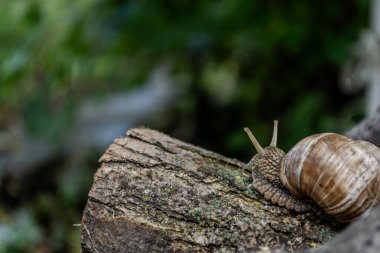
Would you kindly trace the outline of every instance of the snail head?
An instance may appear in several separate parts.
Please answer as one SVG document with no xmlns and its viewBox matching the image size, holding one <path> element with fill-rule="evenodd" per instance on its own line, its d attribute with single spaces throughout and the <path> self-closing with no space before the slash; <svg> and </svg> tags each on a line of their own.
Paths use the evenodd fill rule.
<svg viewBox="0 0 380 253">
<path fill-rule="evenodd" d="M 248 128 L 244 128 L 244 130 L 248 135 L 255 148 L 257 151 L 257 153 L 250 161 L 245 167 L 253 172 L 254 175 L 265 178 L 268 182 L 275 183 L 280 183 L 279 178 L 279 172 L 282 158 L 286 154 L 282 150 L 276 147 L 277 142 L 278 126 L 278 121 L 275 119 L 274 124 L 272 139 L 271 143 L 268 147 L 262 148 L 261 146 L 250 130 Z"/>
<path fill-rule="evenodd" d="M 244 129 L 247 133 L 256 149 L 257 153 L 243 169 L 252 170 L 252 188 L 263 195 L 264 198 L 273 204 L 284 207 L 290 210 L 294 210 L 298 212 L 302 211 L 313 210 L 314 205 L 297 198 L 297 197 L 289 192 L 282 184 L 280 180 L 280 169 L 285 156 L 285 152 L 276 147 L 277 140 L 278 122 L 274 120 L 274 126 L 271 144 L 267 148 L 262 148 L 256 139 L 248 128 Z"/>
</svg>

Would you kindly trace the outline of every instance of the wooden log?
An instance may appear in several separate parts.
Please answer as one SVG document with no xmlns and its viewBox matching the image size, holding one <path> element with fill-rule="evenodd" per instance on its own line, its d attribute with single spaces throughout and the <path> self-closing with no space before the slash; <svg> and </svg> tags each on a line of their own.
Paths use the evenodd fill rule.
<svg viewBox="0 0 380 253">
<path fill-rule="evenodd" d="M 342 226 L 311 213 L 295 213 L 267 203 L 258 192 L 253 192 L 249 185 L 251 181 L 251 172 L 242 170 L 243 162 L 229 158 L 183 142 L 151 129 L 143 128 L 136 128 L 128 131 L 126 137 L 118 139 L 110 146 L 100 160 L 101 166 L 94 176 L 94 180 L 83 215 L 81 227 L 81 252 L 239 252 L 254 251 L 264 247 L 292 251 L 319 245 L 331 239 Z"/>
</svg>

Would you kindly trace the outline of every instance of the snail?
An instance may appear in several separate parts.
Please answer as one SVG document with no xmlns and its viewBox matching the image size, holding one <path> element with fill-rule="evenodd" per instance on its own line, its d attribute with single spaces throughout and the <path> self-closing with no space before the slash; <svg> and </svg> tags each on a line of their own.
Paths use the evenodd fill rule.
<svg viewBox="0 0 380 253">
<path fill-rule="evenodd" d="M 278 122 L 274 121 L 272 140 L 268 147 L 262 148 L 252 133 L 248 128 L 244 128 L 257 151 L 256 155 L 246 164 L 244 168 L 252 171 L 253 182 L 252 187 L 263 195 L 265 199 L 276 205 L 299 212 L 314 210 L 318 206 L 327 214 L 339 222 L 351 222 L 379 202 L 380 196 L 380 148 L 368 142 L 359 140 L 353 140 L 345 136 L 333 133 L 324 133 L 312 135 L 301 140 L 287 153 L 276 147 L 277 140 Z"/>
</svg>

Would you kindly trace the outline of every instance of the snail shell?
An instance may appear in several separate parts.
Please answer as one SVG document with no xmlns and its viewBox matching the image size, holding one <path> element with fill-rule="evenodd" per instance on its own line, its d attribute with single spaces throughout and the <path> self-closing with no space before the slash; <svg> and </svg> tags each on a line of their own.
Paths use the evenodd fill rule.
<svg viewBox="0 0 380 253">
<path fill-rule="evenodd" d="M 313 135 L 303 139 L 298 143 L 286 154 L 280 149 L 276 147 L 278 122 L 275 120 L 271 144 L 263 149 L 250 130 L 246 127 L 245 129 L 257 152 L 245 166 L 245 169 L 252 171 L 252 188 L 263 195 L 265 199 L 275 204 L 297 212 L 316 210 L 315 203 L 336 220 L 342 222 L 348 222 L 356 219 L 367 210 L 379 203 L 380 199 L 380 149 L 371 143 L 359 140 L 353 140 L 339 134 L 327 133 Z"/>
<path fill-rule="evenodd" d="M 303 139 L 292 148 L 282 159 L 280 169 L 280 181 L 290 192 L 300 198 L 309 198 L 316 202 L 326 213 L 334 217 L 338 221 L 345 222 L 354 220 L 368 209 L 378 203 L 380 198 L 380 152 L 379 148 L 372 144 L 364 141 L 350 139 L 342 135 L 330 133 L 323 133 L 310 136 Z"/>
</svg>

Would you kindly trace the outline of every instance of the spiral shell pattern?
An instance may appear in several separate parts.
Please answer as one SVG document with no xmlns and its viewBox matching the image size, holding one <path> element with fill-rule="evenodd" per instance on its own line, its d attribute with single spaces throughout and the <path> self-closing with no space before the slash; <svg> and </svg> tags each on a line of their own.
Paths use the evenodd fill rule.
<svg viewBox="0 0 380 253">
<path fill-rule="evenodd" d="M 302 140 L 291 149 L 284 157 L 281 162 L 280 175 L 281 183 L 290 191 L 298 197 L 309 198 L 316 202 L 325 212 L 340 222 L 348 222 L 354 220 L 367 210 L 378 203 L 380 198 L 380 149 L 373 144 L 363 141 L 350 139 L 344 136 L 332 133 L 324 133 L 310 136 Z"/>
</svg>

